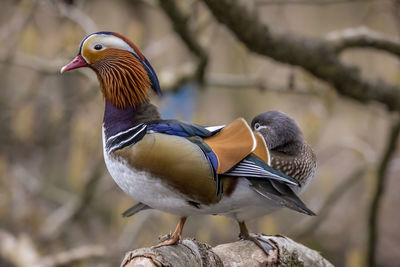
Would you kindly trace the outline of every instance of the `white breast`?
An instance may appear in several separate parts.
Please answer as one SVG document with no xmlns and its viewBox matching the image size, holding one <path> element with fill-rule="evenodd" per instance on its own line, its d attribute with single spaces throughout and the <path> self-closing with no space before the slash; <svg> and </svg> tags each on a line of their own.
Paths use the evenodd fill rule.
<svg viewBox="0 0 400 267">
<path fill-rule="evenodd" d="M 186 211 L 182 210 L 183 213 L 181 214 L 181 209 L 188 205 L 184 199 L 178 194 L 172 190 L 158 179 L 151 177 L 149 173 L 142 171 L 137 171 L 129 166 L 125 160 L 113 156 L 108 153 L 105 148 L 105 142 L 104 127 L 103 130 L 103 150 L 105 163 L 110 174 L 119 187 L 126 193 L 135 199 L 153 208 L 180 215 L 184 215 Z"/>
</svg>

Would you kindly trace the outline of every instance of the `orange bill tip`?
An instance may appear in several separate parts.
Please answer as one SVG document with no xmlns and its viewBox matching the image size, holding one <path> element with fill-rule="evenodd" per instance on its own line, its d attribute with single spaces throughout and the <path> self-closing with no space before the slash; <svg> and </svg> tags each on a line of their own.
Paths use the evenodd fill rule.
<svg viewBox="0 0 400 267">
<path fill-rule="evenodd" d="M 67 71 L 68 71 L 79 68 L 88 66 L 88 65 L 84 58 L 80 55 L 78 55 L 69 63 L 63 67 L 61 68 L 60 72 L 63 73 Z"/>
</svg>

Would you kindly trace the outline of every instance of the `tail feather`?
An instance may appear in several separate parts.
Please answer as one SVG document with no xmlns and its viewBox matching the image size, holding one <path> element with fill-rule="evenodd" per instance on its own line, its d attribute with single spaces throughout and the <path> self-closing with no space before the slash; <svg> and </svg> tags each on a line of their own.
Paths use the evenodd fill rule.
<svg viewBox="0 0 400 267">
<path fill-rule="evenodd" d="M 149 209 L 153 209 L 152 208 L 140 202 L 135 205 L 129 208 L 125 211 L 122 214 L 123 217 L 129 217 L 143 210 Z"/>
<path fill-rule="evenodd" d="M 271 180 L 265 180 L 250 178 L 247 179 L 251 182 L 252 187 L 256 192 L 262 196 L 275 202 L 278 204 L 299 212 L 309 215 L 313 216 L 317 215 L 307 207 L 304 203 L 293 191 L 289 186 L 283 183 L 278 182 Z"/>
</svg>

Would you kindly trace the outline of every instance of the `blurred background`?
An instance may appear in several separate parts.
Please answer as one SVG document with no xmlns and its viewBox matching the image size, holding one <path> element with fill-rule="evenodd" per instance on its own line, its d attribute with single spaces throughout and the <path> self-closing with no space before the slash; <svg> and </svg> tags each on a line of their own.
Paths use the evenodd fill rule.
<svg viewBox="0 0 400 267">
<path fill-rule="evenodd" d="M 400 155 L 398 151 L 388 152 L 387 148 L 392 129 L 398 118 L 381 103 L 362 103 L 342 96 L 332 87 L 301 69 L 252 53 L 224 26 L 219 24 L 202 0 L 175 1 L 176 6 L 187 18 L 181 26 L 190 33 L 190 39 L 200 47 L 193 49 L 173 27 L 174 17 L 157 1 L 57 0 L 1 0 L 0 6 L 0 266 L 114 266 L 119 264 L 126 251 L 158 243 L 158 236 L 174 230 L 178 217 L 157 211 L 146 211 L 129 218 L 122 218 L 121 213 L 136 202 L 118 188 L 105 168 L 102 152 L 101 127 L 104 104 L 95 75 L 89 68 L 60 75 L 58 70 L 76 56 L 80 41 L 89 33 L 102 30 L 116 31 L 130 38 L 141 49 L 158 74 L 164 93 L 162 97 L 152 97 L 165 118 L 176 118 L 204 125 L 222 125 L 242 116 L 249 122 L 259 113 L 269 110 L 281 110 L 297 121 L 317 155 L 318 169 L 314 180 L 301 198 L 319 215 L 313 218 L 285 209 L 248 223 L 250 231 L 285 235 L 321 253 L 336 266 L 366 266 L 371 232 L 370 214 L 378 180 L 386 183 L 377 215 L 376 266 L 398 266 L 400 246 L 400 194 Z M 324 38 L 328 33 L 364 26 L 394 40 L 400 35 L 400 0 L 296 0 L 264 1 L 250 0 L 240 2 L 258 14 L 264 23 L 292 34 Z M 399 58 L 381 51 L 365 48 L 347 50 L 340 54 L 341 63 L 358 67 L 366 80 L 381 79 L 394 86 L 400 83 Z M 190 217 L 184 229 L 184 236 L 193 237 L 212 246 L 237 240 L 238 228 L 236 223 L 228 218 L 216 216 Z M 389 146 L 393 150 L 398 146 L 396 136 Z M 389 154 L 387 161 L 381 159 Z"/>
</svg>

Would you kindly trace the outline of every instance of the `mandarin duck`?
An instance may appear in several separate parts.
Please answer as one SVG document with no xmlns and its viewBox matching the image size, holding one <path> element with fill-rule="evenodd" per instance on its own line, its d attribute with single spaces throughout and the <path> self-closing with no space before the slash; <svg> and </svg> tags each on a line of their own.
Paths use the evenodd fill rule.
<svg viewBox="0 0 400 267">
<path fill-rule="evenodd" d="M 284 114 L 275 111 L 263 113 L 255 118 L 252 123 L 253 130 L 243 119 L 239 118 L 226 126 L 206 127 L 174 120 L 162 120 L 155 106 L 148 101 L 150 92 L 161 93 L 159 83 L 155 72 L 149 62 L 134 44 L 124 36 L 113 32 L 98 32 L 89 35 L 82 40 L 78 55 L 68 64 L 61 69 L 61 73 L 83 67 L 89 67 L 96 73 L 105 101 L 105 107 L 102 131 L 104 158 L 108 171 L 121 189 L 140 202 L 123 214 L 127 216 L 148 208 L 156 209 L 181 216 L 173 235 L 157 246 L 172 245 L 182 239 L 182 230 L 187 217 L 196 214 L 223 215 L 235 219 L 239 224 L 241 238 L 251 240 L 267 253 L 273 248 L 268 240 L 259 235 L 249 233 L 245 224 L 246 220 L 268 214 L 282 207 L 286 207 L 310 215 L 315 215 L 299 198 L 296 193 L 301 193 L 312 177 L 316 167 L 314 154 L 303 138 L 300 130 L 294 121 Z"/>
</svg>

